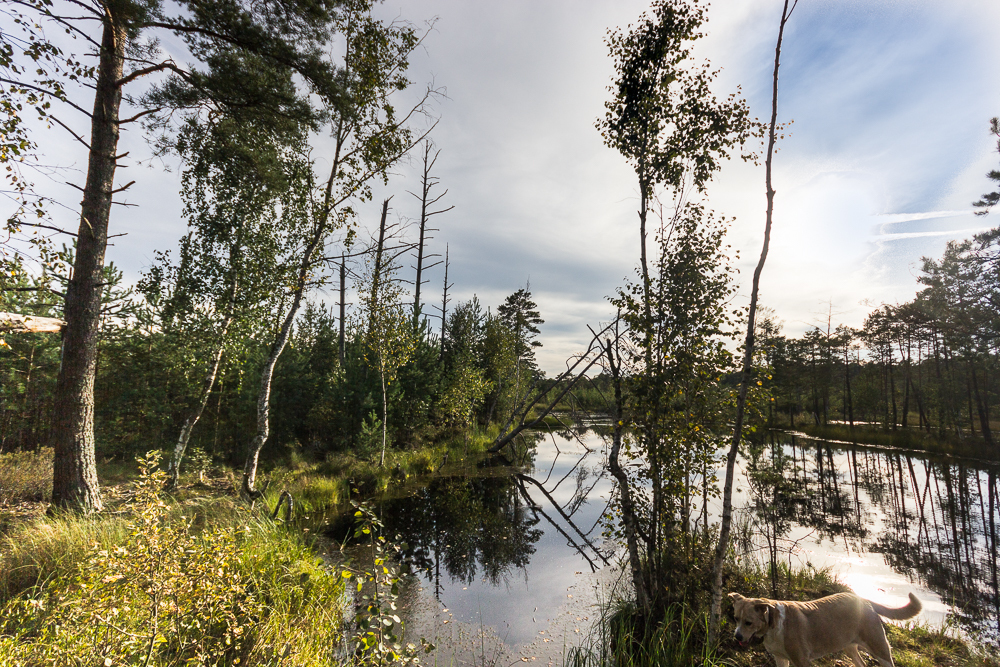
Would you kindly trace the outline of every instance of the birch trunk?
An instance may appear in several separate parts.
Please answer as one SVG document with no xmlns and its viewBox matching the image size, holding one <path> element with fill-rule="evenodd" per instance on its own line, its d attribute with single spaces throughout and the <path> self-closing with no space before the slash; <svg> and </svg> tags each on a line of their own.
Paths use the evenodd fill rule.
<svg viewBox="0 0 1000 667">
<path fill-rule="evenodd" d="M 732 523 L 732 499 L 736 459 L 741 442 L 747 395 L 753 367 L 754 334 L 760 276 L 764 267 L 768 251 L 772 224 L 775 192 L 772 186 L 772 163 L 776 133 L 778 78 L 780 55 L 784 27 L 790 16 L 789 0 L 784 1 L 775 51 L 772 87 L 772 105 L 765 165 L 766 194 L 767 204 L 763 246 L 753 277 L 741 380 L 736 406 L 733 436 L 727 458 L 726 474 L 723 492 L 723 506 L 718 544 L 715 552 L 708 636 L 708 644 L 713 647 L 717 642 L 721 615 L 723 570 L 728 549 Z M 793 11 L 798 0 L 794 0 L 791 8 Z"/>
<path fill-rule="evenodd" d="M 233 304 L 231 299 L 229 310 L 220 330 L 216 348 L 196 406 L 183 425 L 170 462 L 168 471 L 169 479 L 167 488 L 171 488 L 177 484 L 181 464 L 193 429 L 200 419 L 209 399 L 217 377 L 224 351 L 226 334 L 234 318 Z"/>
</svg>

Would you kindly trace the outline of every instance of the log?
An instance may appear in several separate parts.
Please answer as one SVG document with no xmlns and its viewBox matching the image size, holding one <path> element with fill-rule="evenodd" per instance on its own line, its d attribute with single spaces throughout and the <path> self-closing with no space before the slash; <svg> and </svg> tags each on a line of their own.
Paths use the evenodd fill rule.
<svg viewBox="0 0 1000 667">
<path fill-rule="evenodd" d="M 12 313 L 0 312 L 0 333 L 27 333 L 60 332 L 66 324 L 62 319 L 42 317 Z"/>
</svg>

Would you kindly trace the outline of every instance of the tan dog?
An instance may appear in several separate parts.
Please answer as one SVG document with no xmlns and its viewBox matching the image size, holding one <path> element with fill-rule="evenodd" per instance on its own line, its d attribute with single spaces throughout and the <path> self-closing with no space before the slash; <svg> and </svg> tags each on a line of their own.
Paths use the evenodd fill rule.
<svg viewBox="0 0 1000 667">
<path fill-rule="evenodd" d="M 910 619 L 922 610 L 921 602 L 910 592 L 908 605 L 898 609 L 888 608 L 850 593 L 840 593 L 809 602 L 779 601 L 761 598 L 746 598 L 736 593 L 729 593 L 733 600 L 736 623 L 735 638 L 742 646 L 757 638 L 762 638 L 764 646 L 775 659 L 778 667 L 788 667 L 789 662 L 796 667 L 807 667 L 815 659 L 834 652 L 843 651 L 849 655 L 857 667 L 866 667 L 858 651 L 859 647 L 874 656 L 883 667 L 895 667 L 879 615 L 895 620 Z"/>
</svg>

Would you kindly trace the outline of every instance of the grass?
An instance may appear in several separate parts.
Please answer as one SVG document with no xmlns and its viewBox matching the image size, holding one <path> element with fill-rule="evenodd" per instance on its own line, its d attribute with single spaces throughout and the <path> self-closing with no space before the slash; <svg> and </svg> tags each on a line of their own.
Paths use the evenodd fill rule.
<svg viewBox="0 0 1000 667">
<path fill-rule="evenodd" d="M 285 665 L 319 666 L 334 663 L 343 649 L 344 583 L 339 570 L 325 566 L 303 536 L 231 497 L 219 496 L 173 500 L 161 494 L 165 473 L 146 467 L 125 502 L 105 514 L 87 517 L 68 513 L 21 521 L 0 539 L 0 665 L 144 664 L 165 666 L 196 664 Z"/>
<path fill-rule="evenodd" d="M 47 447 L 37 451 L 17 452 L 0 454 L 0 506 L 21 501 L 48 501 L 51 497 L 53 469 L 53 448 Z"/>
<path fill-rule="evenodd" d="M 344 580 L 361 583 L 360 575 L 324 565 L 301 530 L 271 520 L 262 506 L 249 507 L 237 498 L 239 473 L 224 468 L 206 481 L 199 470 L 185 473 L 170 496 L 163 494 L 164 472 L 151 464 L 112 463 L 99 465 L 107 511 L 95 516 L 43 511 L 51 494 L 52 450 L 0 455 L 0 630 L 0 665 L 150 664 L 324 665 L 350 661 L 344 621 Z M 430 448 L 387 451 L 385 464 L 347 454 L 335 454 L 318 463 L 292 458 L 261 476 L 270 482 L 265 504 L 272 508 L 282 490 L 288 490 L 295 500 L 296 514 L 339 510 L 358 489 L 366 495 L 383 491 L 410 478 L 445 471 L 482 455 L 497 433 L 487 431 L 458 436 Z M 378 627 L 392 622 L 394 612 L 374 609 Z M 365 639 L 369 651 L 381 644 L 382 630 Z"/>
<path fill-rule="evenodd" d="M 361 458 L 347 452 L 330 454 L 324 461 L 311 463 L 290 461 L 270 471 L 270 483 L 265 497 L 268 507 L 274 507 L 281 492 L 286 489 L 293 497 L 297 514 L 311 514 L 337 509 L 351 499 L 353 489 L 366 496 L 384 493 L 394 484 L 402 484 L 412 478 L 447 471 L 483 455 L 496 436 L 494 430 L 477 431 L 467 436 L 459 435 L 435 445 L 414 450 L 387 450 L 384 466 L 376 460 Z"/>
</svg>

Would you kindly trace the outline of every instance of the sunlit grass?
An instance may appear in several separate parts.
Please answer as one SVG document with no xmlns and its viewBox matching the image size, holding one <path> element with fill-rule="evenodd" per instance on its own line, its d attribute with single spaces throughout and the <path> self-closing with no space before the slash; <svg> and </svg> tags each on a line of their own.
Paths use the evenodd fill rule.
<svg viewBox="0 0 1000 667">
<path fill-rule="evenodd" d="M 293 498 L 296 515 L 319 512 L 345 504 L 355 491 L 363 495 L 384 494 L 394 485 L 405 484 L 407 480 L 465 466 L 466 462 L 480 458 L 496 436 L 496 426 L 486 430 L 457 435 L 436 445 L 413 450 L 387 450 L 384 466 L 377 461 L 359 457 L 350 452 L 330 453 L 323 462 L 308 463 L 299 461 L 297 465 L 276 467 L 268 473 L 269 482 L 265 500 L 268 508 L 274 508 L 282 491 L 288 491 Z"/>
<path fill-rule="evenodd" d="M 233 498 L 221 497 L 162 503 L 149 494 L 116 513 L 88 517 L 69 513 L 22 522 L 0 540 L 0 665 L 124 664 L 149 650 L 154 665 L 203 664 L 198 656 L 228 656 L 226 664 L 316 666 L 333 664 L 342 636 L 344 589 L 340 574 L 325 565 L 301 536 Z M 161 631 L 150 624 L 150 591 L 157 588 L 173 592 L 160 603 Z M 137 647 L 135 637 L 149 637 Z M 162 479 L 147 488 L 157 489 Z"/>
<path fill-rule="evenodd" d="M 49 500 L 51 496 L 53 469 L 53 448 L 47 447 L 37 451 L 17 452 L 0 454 L 0 505 L 21 501 L 42 501 Z"/>
</svg>

